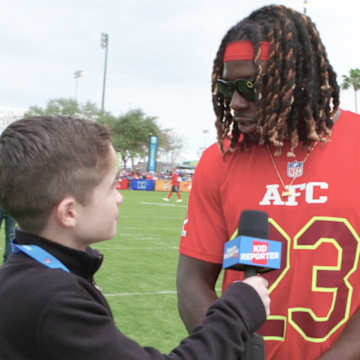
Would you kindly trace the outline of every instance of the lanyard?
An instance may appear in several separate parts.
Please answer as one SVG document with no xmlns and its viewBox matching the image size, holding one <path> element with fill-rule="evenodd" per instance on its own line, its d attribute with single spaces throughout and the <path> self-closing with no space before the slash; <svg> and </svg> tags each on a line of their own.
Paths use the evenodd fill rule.
<svg viewBox="0 0 360 360">
<path fill-rule="evenodd" d="M 49 253 L 47 251 L 36 245 L 21 245 L 13 243 L 13 252 L 16 253 L 21 251 L 30 257 L 31 257 L 42 264 L 50 268 L 54 269 L 59 268 L 67 272 L 70 272 L 68 268 L 63 264 L 55 257 Z"/>
</svg>

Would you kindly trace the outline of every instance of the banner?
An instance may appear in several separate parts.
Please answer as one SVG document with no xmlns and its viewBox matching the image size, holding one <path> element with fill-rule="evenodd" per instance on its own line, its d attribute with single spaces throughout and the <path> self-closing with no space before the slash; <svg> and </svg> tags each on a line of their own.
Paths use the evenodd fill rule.
<svg viewBox="0 0 360 360">
<path fill-rule="evenodd" d="M 192 183 L 191 181 L 182 181 L 180 184 L 180 192 L 189 192 L 191 191 Z"/>
<path fill-rule="evenodd" d="M 156 180 L 155 187 L 155 191 L 164 191 L 168 192 L 170 189 L 171 185 L 171 181 L 170 180 L 166 180 L 160 179 L 158 180 Z"/>
<path fill-rule="evenodd" d="M 155 181 L 153 180 L 148 180 L 134 179 L 130 181 L 130 189 L 133 190 L 140 190 L 153 191 L 155 187 Z"/>
<path fill-rule="evenodd" d="M 129 180 L 125 178 L 123 178 L 119 180 L 116 186 L 116 189 L 121 190 L 130 188 L 129 187 Z"/>
<path fill-rule="evenodd" d="M 166 180 L 160 179 L 155 181 L 155 191 L 163 191 L 167 192 L 170 191 L 172 185 L 171 184 L 171 180 Z M 183 181 L 181 182 L 180 183 L 180 192 L 190 192 L 192 184 L 192 182 L 190 181 Z"/>
<path fill-rule="evenodd" d="M 149 136 L 149 140 L 148 159 L 148 164 L 147 171 L 150 172 L 155 172 L 156 170 L 156 159 L 157 153 L 158 137 L 156 136 L 151 136 L 153 135 Z"/>
</svg>

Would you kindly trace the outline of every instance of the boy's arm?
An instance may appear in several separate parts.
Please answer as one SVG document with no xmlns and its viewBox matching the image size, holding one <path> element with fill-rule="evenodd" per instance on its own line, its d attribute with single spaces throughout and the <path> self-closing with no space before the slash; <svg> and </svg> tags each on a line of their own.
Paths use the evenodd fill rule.
<svg viewBox="0 0 360 360">
<path fill-rule="evenodd" d="M 266 319 L 266 311 L 261 298 L 258 294 L 266 292 L 266 285 L 260 282 L 261 278 L 257 277 L 261 290 L 247 283 L 241 282 L 230 285 L 222 297 L 215 302 L 210 308 L 203 324 L 195 328 L 190 336 L 186 339 L 168 355 L 161 354 L 158 350 L 150 347 L 142 347 L 134 341 L 122 334 L 116 326 L 106 306 L 88 297 L 71 292 L 65 292 L 55 297 L 44 309 L 42 317 L 37 330 L 37 346 L 40 358 L 58 360 L 66 359 L 89 360 L 112 359 L 143 360 L 198 360 L 203 359 L 212 360 L 219 359 L 219 356 L 228 360 L 239 360 L 249 333 L 254 332 Z M 160 337 L 166 333 L 165 328 L 163 333 L 154 334 Z"/>
</svg>

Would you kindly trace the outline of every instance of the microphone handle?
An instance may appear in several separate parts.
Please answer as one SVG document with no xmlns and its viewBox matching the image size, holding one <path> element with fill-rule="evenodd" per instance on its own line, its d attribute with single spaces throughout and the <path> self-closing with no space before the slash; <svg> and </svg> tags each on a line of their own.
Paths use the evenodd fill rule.
<svg viewBox="0 0 360 360">
<path fill-rule="evenodd" d="M 257 274 L 256 268 L 252 267 L 247 267 L 249 268 L 246 268 L 244 277 L 247 278 L 251 276 L 256 276 Z"/>
</svg>

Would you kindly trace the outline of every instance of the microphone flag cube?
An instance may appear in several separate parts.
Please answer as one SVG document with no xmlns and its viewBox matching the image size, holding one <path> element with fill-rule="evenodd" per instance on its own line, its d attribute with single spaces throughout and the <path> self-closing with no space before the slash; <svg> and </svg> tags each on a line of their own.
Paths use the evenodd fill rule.
<svg viewBox="0 0 360 360">
<path fill-rule="evenodd" d="M 280 268 L 281 264 L 281 242 L 246 236 L 239 236 L 225 243 L 224 250 L 223 269 L 231 269 L 244 271 L 251 267 L 256 267 L 257 272 L 261 273 Z"/>
</svg>

